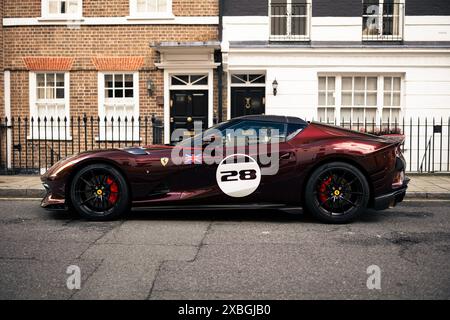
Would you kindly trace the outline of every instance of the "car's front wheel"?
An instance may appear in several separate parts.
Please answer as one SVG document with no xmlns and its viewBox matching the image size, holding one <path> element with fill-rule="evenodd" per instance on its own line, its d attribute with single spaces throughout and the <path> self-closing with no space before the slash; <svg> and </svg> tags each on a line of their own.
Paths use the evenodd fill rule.
<svg viewBox="0 0 450 320">
<path fill-rule="evenodd" d="M 72 208 L 83 217 L 90 220 L 104 221 L 114 219 L 129 211 L 130 206 L 128 185 L 120 172 L 112 166 L 105 164 L 93 164 L 85 167 L 78 171 L 72 180 L 70 188 L 70 203 Z"/>
<path fill-rule="evenodd" d="M 364 212 L 368 204 L 370 193 L 370 189 L 366 179 L 359 169 L 349 164 L 341 162 L 333 162 L 321 166 L 314 171 L 307 183 L 305 190 L 305 204 L 307 209 L 317 218 L 326 223 L 346 223 L 352 221 Z"/>
</svg>

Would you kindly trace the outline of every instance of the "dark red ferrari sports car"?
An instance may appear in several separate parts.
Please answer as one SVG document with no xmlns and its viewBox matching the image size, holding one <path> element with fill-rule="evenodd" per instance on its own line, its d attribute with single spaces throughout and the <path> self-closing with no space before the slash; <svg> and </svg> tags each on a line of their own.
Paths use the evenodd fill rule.
<svg viewBox="0 0 450 320">
<path fill-rule="evenodd" d="M 266 206 L 301 207 L 322 221 L 330 223 L 344 223 L 353 220 L 369 208 L 381 210 L 394 206 L 403 200 L 409 179 L 405 177 L 405 161 L 401 152 L 402 137 L 379 137 L 319 123 L 308 123 L 298 118 L 281 116 L 246 116 L 223 123 L 176 144 L 85 152 L 60 161 L 41 177 L 48 193 L 42 202 L 42 207 L 50 209 L 70 208 L 86 218 L 94 220 L 106 220 L 116 218 L 134 207 L 163 208 L 222 207 Z"/>
</svg>

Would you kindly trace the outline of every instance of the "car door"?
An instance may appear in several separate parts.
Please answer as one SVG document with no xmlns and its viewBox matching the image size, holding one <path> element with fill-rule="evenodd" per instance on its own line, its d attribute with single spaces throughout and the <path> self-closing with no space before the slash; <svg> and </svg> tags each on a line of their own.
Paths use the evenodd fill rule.
<svg viewBox="0 0 450 320">
<path fill-rule="evenodd" d="M 187 153 L 179 173 L 179 182 L 185 189 L 181 199 L 195 201 L 199 203 L 221 204 L 259 202 L 278 202 L 285 201 L 289 194 L 284 185 L 292 175 L 291 169 L 295 167 L 296 161 L 296 156 L 286 138 L 286 124 L 274 122 L 254 121 L 240 121 L 220 132 L 222 139 L 220 144 L 222 157 L 213 158 L 205 145 L 200 149 L 193 148 Z"/>
</svg>

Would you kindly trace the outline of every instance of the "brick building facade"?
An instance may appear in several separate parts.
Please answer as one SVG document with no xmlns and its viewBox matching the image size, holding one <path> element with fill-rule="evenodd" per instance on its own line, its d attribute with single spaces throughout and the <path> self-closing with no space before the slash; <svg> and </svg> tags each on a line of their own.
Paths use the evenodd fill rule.
<svg viewBox="0 0 450 320">
<path fill-rule="evenodd" d="M 0 6 L 2 20 L 0 61 L 1 103 L 2 117 L 53 118 L 55 122 L 49 132 L 43 122 L 37 130 L 22 128 L 20 134 L 48 139 L 52 134 L 76 144 L 79 129 L 76 122 L 78 117 L 90 119 L 107 119 L 109 126 L 111 118 L 133 120 L 155 117 L 163 121 L 166 143 L 172 130 L 198 119 L 206 121 L 205 126 L 211 125 L 217 114 L 217 68 L 220 64 L 215 62 L 215 51 L 220 48 L 218 27 L 219 1 L 215 0 L 63 0 L 26 0 L 22 1 L 4 0 Z M 103 133 L 103 129 L 93 130 L 88 138 L 96 141 L 107 140 L 143 140 L 141 132 L 123 128 L 121 132 L 111 132 L 110 128 Z M 8 88 L 10 109 L 4 109 L 3 88 Z M 66 118 L 68 129 L 56 124 L 58 117 L 62 124 Z M 10 79 L 7 84 L 3 84 L 4 73 Z M 17 137 L 19 132 L 9 132 Z M 203 110 L 199 115 L 194 109 Z"/>
</svg>

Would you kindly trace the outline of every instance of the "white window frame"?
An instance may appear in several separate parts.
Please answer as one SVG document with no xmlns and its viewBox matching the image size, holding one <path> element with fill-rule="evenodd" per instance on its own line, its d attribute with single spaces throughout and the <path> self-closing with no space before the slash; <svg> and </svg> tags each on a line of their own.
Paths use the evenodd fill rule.
<svg viewBox="0 0 450 320">
<path fill-rule="evenodd" d="M 357 118 L 353 118 L 353 108 L 364 109 L 364 116 L 365 118 L 367 109 L 376 109 L 375 124 L 377 127 L 381 123 L 384 125 L 388 124 L 383 121 L 383 110 L 388 109 L 399 109 L 399 118 L 401 118 L 404 108 L 404 74 L 397 73 L 393 74 L 385 73 L 386 74 L 356 73 L 342 73 L 338 74 L 328 73 L 319 73 L 317 79 L 317 96 L 319 99 L 319 77 L 335 77 L 335 105 L 334 109 L 336 122 L 340 124 L 343 120 L 341 116 L 342 109 L 348 108 L 352 108 L 351 117 L 351 123 L 355 125 L 358 123 Z M 373 77 L 377 77 L 377 102 L 375 106 L 369 106 L 365 105 L 361 106 L 354 105 L 350 106 L 342 104 L 342 78 L 346 77 L 365 77 L 367 83 L 367 78 Z M 384 106 L 384 77 L 400 78 L 400 106 Z M 319 119 L 319 108 L 325 108 L 325 106 L 318 105 L 316 115 L 317 119 Z M 390 119 L 390 123 L 394 125 L 395 119 Z M 371 124 L 372 120 L 367 118 L 368 125 Z M 354 89 L 352 84 L 352 91 L 354 96 Z M 359 121 L 364 123 L 364 118 Z M 333 108 L 333 106 L 329 106 L 326 108 Z M 365 97 L 365 102 L 366 100 L 367 91 Z M 345 125 L 349 123 L 345 121 Z M 353 79 L 352 83 L 354 83 Z"/>
<path fill-rule="evenodd" d="M 324 84 L 326 85 L 325 90 L 320 90 L 320 85 L 319 83 L 318 90 L 318 101 L 317 119 L 320 120 L 324 120 L 328 123 L 334 123 L 336 114 L 337 104 L 337 81 L 336 76 L 332 75 L 319 75 L 318 77 L 318 81 L 320 81 L 320 78 L 325 78 L 326 83 Z M 329 83 L 329 78 L 334 78 L 335 85 L 333 90 L 330 90 L 328 85 Z M 334 104 L 328 104 L 328 95 L 332 92 L 333 92 L 334 102 Z M 321 105 L 319 102 L 320 102 L 320 96 L 321 92 L 325 94 L 325 105 Z M 325 114 L 325 118 L 324 119 L 320 119 L 319 114 L 319 109 L 324 109 Z M 333 109 L 333 117 L 330 118 L 328 115 L 329 109 Z"/>
<path fill-rule="evenodd" d="M 77 12 L 71 14 L 67 13 L 63 14 L 60 13 L 56 14 L 51 14 L 49 11 L 49 5 L 50 0 L 41 0 L 41 12 L 42 18 L 47 19 L 53 19 L 74 20 L 78 20 L 82 18 L 83 16 L 83 1 L 81 0 L 76 0 L 78 1 L 78 5 Z"/>
<path fill-rule="evenodd" d="M 167 8 L 165 12 L 139 12 L 137 8 L 137 0 L 129 0 L 130 14 L 127 18 L 132 19 L 174 19 L 172 4 L 172 0 L 167 0 Z"/>
<path fill-rule="evenodd" d="M 128 134 L 128 130 L 125 138 L 125 131 L 122 129 L 118 137 L 119 132 L 118 127 L 118 116 L 114 116 L 114 131 L 110 131 L 106 130 L 106 136 L 105 133 L 105 129 L 101 128 L 96 140 L 99 141 L 137 141 L 141 139 L 140 134 L 139 122 L 138 121 L 140 113 L 139 112 L 139 103 L 140 99 L 139 90 L 139 72 L 131 71 L 116 71 L 112 72 L 98 72 L 98 112 L 100 120 L 100 125 L 101 127 L 105 125 L 105 117 L 107 117 L 107 125 L 111 125 L 111 119 L 109 115 L 107 116 L 106 107 L 109 102 L 105 95 L 105 76 L 108 75 L 133 74 L 133 98 L 128 98 L 133 100 L 133 112 L 128 116 L 127 114 L 128 125 L 127 130 L 132 128 L 131 120 L 134 116 L 134 131 Z M 125 119 L 121 117 L 121 128 L 125 125 Z M 121 105 L 118 102 L 116 106 Z"/>
<path fill-rule="evenodd" d="M 312 10 L 312 0 L 306 0 L 307 12 L 306 19 L 307 17 L 306 28 L 306 35 L 291 35 L 292 29 L 292 5 L 293 3 L 288 0 L 287 4 L 286 29 L 286 35 L 272 35 L 272 0 L 269 0 L 269 12 L 268 14 L 269 18 L 269 32 L 270 40 L 275 41 L 309 41 L 310 39 L 311 30 Z M 284 17 L 284 15 L 275 15 L 275 17 Z M 294 17 L 304 17 L 306 16 L 300 15 Z"/>
<path fill-rule="evenodd" d="M 383 7 L 386 0 L 378 0 L 379 4 L 378 15 L 378 28 L 379 32 L 378 35 L 366 35 L 362 34 L 363 41 L 399 41 L 403 40 L 404 25 L 405 11 L 405 0 L 394 0 L 394 4 L 399 4 L 399 22 L 398 29 L 399 27 L 398 35 L 383 35 L 383 29 L 384 19 L 383 19 L 386 15 L 382 14 L 384 9 Z M 370 17 L 371 15 L 367 13 L 363 12 L 363 24 L 364 22 L 364 17 Z M 365 0 L 362 2 L 367 1 Z"/>
<path fill-rule="evenodd" d="M 34 72 L 35 71 L 29 73 L 29 94 L 30 116 L 30 131 L 28 139 L 39 140 L 71 140 L 70 131 L 71 133 L 70 124 L 70 73 L 66 71 L 44 71 Z M 59 73 L 64 74 L 64 99 L 53 99 L 47 102 L 42 102 L 37 99 L 37 74 L 57 74 Z M 60 119 L 59 127 L 58 124 L 57 117 L 53 119 L 53 138 L 52 136 L 51 125 L 52 127 L 51 119 L 52 115 L 47 116 L 47 125 L 42 117 L 38 127 L 38 104 L 45 104 L 49 105 L 56 104 L 60 104 L 64 103 L 64 115 Z M 66 117 L 67 122 L 63 121 Z M 31 122 L 32 117 L 34 121 Z"/>
</svg>

